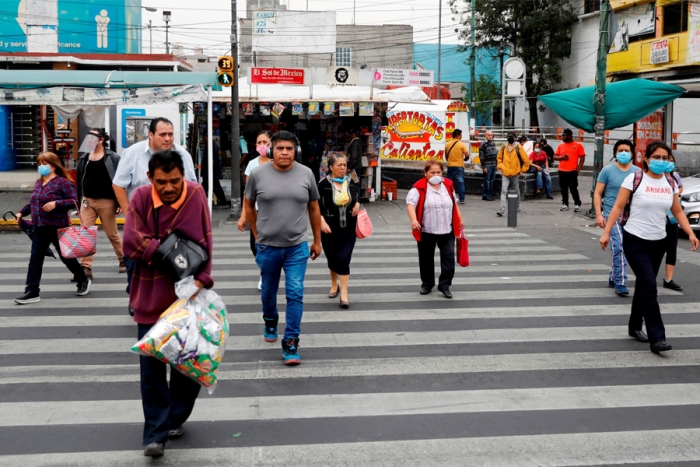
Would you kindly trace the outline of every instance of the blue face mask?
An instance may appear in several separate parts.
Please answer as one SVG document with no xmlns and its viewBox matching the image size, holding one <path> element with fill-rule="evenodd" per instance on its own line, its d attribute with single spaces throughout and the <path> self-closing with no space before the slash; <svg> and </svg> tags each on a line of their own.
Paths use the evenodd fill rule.
<svg viewBox="0 0 700 467">
<path fill-rule="evenodd" d="M 665 172 L 670 173 L 675 169 L 675 163 L 669 161 L 665 170 Z"/>
<path fill-rule="evenodd" d="M 40 165 L 37 170 L 42 177 L 50 175 L 50 166 L 48 165 Z"/>
<path fill-rule="evenodd" d="M 332 181 L 336 183 L 342 183 L 344 182 L 346 177 L 341 177 L 343 178 L 332 178 Z"/>
<path fill-rule="evenodd" d="M 630 152 L 621 152 L 617 153 L 616 158 L 618 162 L 624 165 L 630 162 L 632 158 L 632 156 Z"/>
<path fill-rule="evenodd" d="M 659 160 L 651 160 L 649 164 L 649 170 L 655 174 L 659 175 L 664 173 L 668 164 L 668 162 L 667 161 Z"/>
</svg>

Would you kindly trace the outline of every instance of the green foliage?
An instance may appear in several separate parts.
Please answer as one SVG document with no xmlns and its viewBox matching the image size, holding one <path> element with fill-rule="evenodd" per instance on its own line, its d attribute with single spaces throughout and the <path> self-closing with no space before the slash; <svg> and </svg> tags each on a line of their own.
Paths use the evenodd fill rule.
<svg viewBox="0 0 700 467">
<path fill-rule="evenodd" d="M 467 94 L 464 100 L 468 103 L 474 102 L 474 113 L 473 117 L 478 121 L 485 122 L 490 118 L 493 112 L 494 108 L 499 108 L 501 104 L 501 89 L 500 84 L 497 80 L 493 79 L 486 75 L 479 75 L 475 83 L 475 95 L 473 100 L 469 94 L 469 90 L 466 88 Z"/>
<path fill-rule="evenodd" d="M 571 55 L 571 28 L 577 20 L 577 14 L 572 2 L 568 0 L 476 0 L 475 15 L 476 21 L 475 34 L 477 46 L 496 48 L 501 46 L 512 51 L 509 56 L 522 58 L 526 65 L 527 77 L 527 94 L 529 98 L 532 124 L 537 124 L 536 96 L 552 92 L 562 79 L 561 68 L 561 60 Z M 450 0 L 450 5 L 454 14 L 458 16 L 463 27 L 458 30 L 461 40 L 466 45 L 471 45 L 471 31 L 470 0 Z"/>
</svg>

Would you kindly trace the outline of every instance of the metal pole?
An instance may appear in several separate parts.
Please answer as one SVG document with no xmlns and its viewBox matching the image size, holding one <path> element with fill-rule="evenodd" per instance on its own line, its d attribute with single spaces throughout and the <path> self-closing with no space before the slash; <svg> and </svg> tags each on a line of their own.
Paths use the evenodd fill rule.
<svg viewBox="0 0 700 467">
<path fill-rule="evenodd" d="M 475 16 L 476 0 L 471 0 L 471 43 L 470 66 L 471 79 L 470 82 L 470 98 L 472 103 L 476 103 L 475 89 L 476 85 L 475 70 L 475 29 L 476 21 Z M 472 115 L 476 116 L 475 107 L 474 109 L 475 104 L 473 104 L 471 109 Z"/>
<path fill-rule="evenodd" d="M 501 108 L 501 130 L 504 131 L 505 121 L 505 78 L 503 62 L 503 57 L 501 57 L 501 94 L 502 100 L 501 98 L 502 103 Z"/>
<path fill-rule="evenodd" d="M 213 119 L 212 100 L 212 90 L 211 86 L 207 86 L 208 93 L 207 110 L 207 117 L 208 121 L 207 130 L 207 161 L 208 165 L 207 172 L 207 178 L 208 182 L 207 187 L 207 194 L 209 211 L 212 212 L 213 198 L 213 175 L 213 162 L 214 154 L 213 156 L 212 123 Z M 223 200 L 219 200 L 219 202 L 223 202 Z"/>
<path fill-rule="evenodd" d="M 440 99 L 441 95 L 441 24 L 442 0 L 438 0 L 439 2 L 439 15 L 438 38 L 438 53 L 437 76 L 438 74 L 437 81 L 438 86 L 437 95 L 437 99 Z"/>
<path fill-rule="evenodd" d="M 517 210 L 519 201 L 517 193 L 513 190 L 509 189 L 507 192 L 507 204 L 508 208 L 507 219 L 507 226 L 513 228 L 517 228 Z M 515 183 L 519 183 L 519 179 L 518 181 Z"/>
<path fill-rule="evenodd" d="M 149 53 L 151 54 L 153 53 L 152 48 L 152 20 L 149 19 Z"/>
<path fill-rule="evenodd" d="M 168 37 L 169 27 L 169 23 L 170 22 L 166 21 L 166 54 L 169 54 L 169 42 Z"/>
<path fill-rule="evenodd" d="M 598 176 L 603 166 L 605 118 L 606 78 L 607 64 L 608 42 L 609 15 L 610 7 L 609 0 L 602 0 L 599 28 L 599 43 L 597 59 L 596 90 L 594 99 L 595 109 L 595 125 L 594 123 L 595 135 L 594 170 L 591 191 L 591 199 L 593 196 Z M 595 211 L 592 205 L 588 215 L 595 215 Z"/>
<path fill-rule="evenodd" d="M 233 82 L 231 98 L 232 109 L 231 126 L 231 212 L 227 220 L 229 222 L 237 222 L 241 215 L 241 208 L 242 204 L 241 193 L 240 150 L 239 141 L 240 137 L 239 126 L 239 70 L 237 47 L 237 0 L 231 0 L 231 7 L 232 20 L 231 25 L 231 55 L 233 59 L 234 66 L 232 71 L 233 75 Z"/>
</svg>

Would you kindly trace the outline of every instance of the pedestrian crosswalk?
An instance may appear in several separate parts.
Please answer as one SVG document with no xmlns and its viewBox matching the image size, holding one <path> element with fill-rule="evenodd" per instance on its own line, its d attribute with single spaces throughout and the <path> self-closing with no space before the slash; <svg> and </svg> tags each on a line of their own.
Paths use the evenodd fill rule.
<svg viewBox="0 0 700 467">
<path fill-rule="evenodd" d="M 421 296 L 416 244 L 408 231 L 376 228 L 373 237 L 358 241 L 351 267 L 349 311 L 340 309 L 337 301 L 326 298 L 330 284 L 324 256 L 308 264 L 300 347 L 303 365 L 291 368 L 283 366 L 279 344 L 263 341 L 257 269 L 249 249 L 248 236 L 228 225 L 215 228 L 214 270 L 215 288 L 228 306 L 231 334 L 215 394 L 201 393 L 182 439 L 169 442 L 159 465 L 254 465 L 505 466 L 700 465 L 700 304 L 687 294 L 658 289 L 672 352 L 660 357 L 626 335 L 631 298 L 618 298 L 607 287 L 607 266 L 599 253 L 573 249 L 527 231 L 498 228 L 469 229 L 471 266 L 457 269 L 450 301 L 437 293 Z M 46 260 L 40 303 L 19 307 L 11 299 L 22 292 L 30 245 L 25 236 L 0 235 L 0 352 L 6 365 L 0 366 L 0 466 L 126 466 L 154 464 L 140 450 L 143 419 L 139 383 L 138 357 L 127 349 L 136 341 L 136 327 L 126 312 L 125 276 L 118 273 L 110 244 L 100 235 L 93 271 L 95 279 L 89 296 L 76 298 L 70 274 L 58 260 Z M 284 287 L 277 299 L 284 322 Z"/>
</svg>

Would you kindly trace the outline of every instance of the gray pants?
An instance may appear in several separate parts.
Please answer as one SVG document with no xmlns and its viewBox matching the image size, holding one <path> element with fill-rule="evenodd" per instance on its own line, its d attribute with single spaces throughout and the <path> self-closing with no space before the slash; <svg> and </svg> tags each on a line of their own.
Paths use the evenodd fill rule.
<svg viewBox="0 0 700 467">
<path fill-rule="evenodd" d="M 510 185 L 518 196 L 518 209 L 520 209 L 520 204 L 519 181 L 519 175 L 511 177 L 507 177 L 502 175 L 501 183 L 502 181 L 501 200 L 500 198 L 501 206 L 500 205 L 501 212 L 505 213 L 506 209 L 506 205 L 507 193 Z"/>
</svg>

